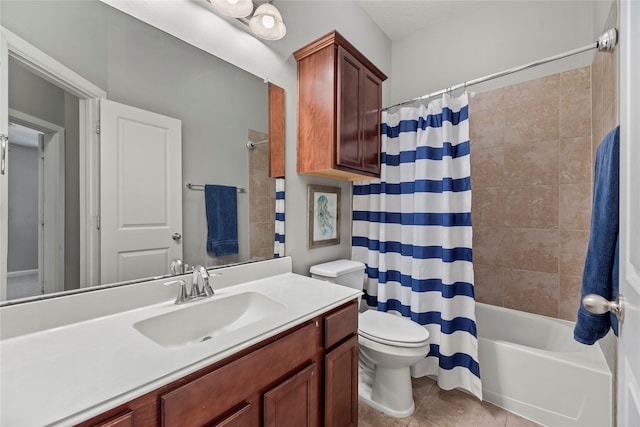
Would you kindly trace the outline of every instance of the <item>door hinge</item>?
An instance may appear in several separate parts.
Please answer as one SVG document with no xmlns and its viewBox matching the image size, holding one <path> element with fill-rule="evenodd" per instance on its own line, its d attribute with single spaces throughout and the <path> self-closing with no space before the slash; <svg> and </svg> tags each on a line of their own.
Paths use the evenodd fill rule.
<svg viewBox="0 0 640 427">
<path fill-rule="evenodd" d="M 96 218 L 96 226 L 97 230 L 100 230 L 100 225 L 101 227 L 100 221 L 100 217 L 99 214 Z"/>
<path fill-rule="evenodd" d="M 6 171 L 6 159 L 8 148 L 8 135 L 4 134 L 0 134 L 0 145 L 1 143 L 0 150 L 0 174 L 5 175 Z"/>
<path fill-rule="evenodd" d="M 97 120 L 96 123 L 96 134 L 100 134 L 100 120 Z"/>
</svg>

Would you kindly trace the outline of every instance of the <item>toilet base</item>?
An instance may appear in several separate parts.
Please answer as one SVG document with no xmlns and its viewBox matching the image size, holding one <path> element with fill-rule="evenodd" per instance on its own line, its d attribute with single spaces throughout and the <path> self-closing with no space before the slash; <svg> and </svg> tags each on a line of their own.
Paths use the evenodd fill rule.
<svg viewBox="0 0 640 427">
<path fill-rule="evenodd" d="M 359 400 L 378 410 L 392 417 L 398 418 L 402 418 L 410 416 L 415 412 L 415 402 L 414 404 L 411 382 L 410 367 L 393 369 L 377 366 L 374 371 L 367 367 L 360 364 L 359 371 Z"/>
</svg>

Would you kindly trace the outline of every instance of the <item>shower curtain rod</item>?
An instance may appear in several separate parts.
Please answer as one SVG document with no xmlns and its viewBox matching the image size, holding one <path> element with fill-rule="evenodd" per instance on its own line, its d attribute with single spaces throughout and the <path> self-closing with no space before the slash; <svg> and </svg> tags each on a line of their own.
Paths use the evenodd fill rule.
<svg viewBox="0 0 640 427">
<path fill-rule="evenodd" d="M 265 140 L 255 142 L 248 140 L 246 143 L 246 145 L 247 149 L 251 150 L 255 148 L 256 145 L 259 145 L 269 143 L 269 139 L 263 139 Z"/>
<path fill-rule="evenodd" d="M 590 50 L 595 49 L 602 51 L 612 51 L 617 43 L 617 29 L 611 28 L 601 35 L 596 42 L 576 49 L 552 56 L 523 65 L 515 67 L 499 72 L 471 80 L 434 92 L 386 107 L 382 110 L 386 110 L 421 100 L 427 99 L 463 88 L 491 80 L 534 67 Z"/>
</svg>

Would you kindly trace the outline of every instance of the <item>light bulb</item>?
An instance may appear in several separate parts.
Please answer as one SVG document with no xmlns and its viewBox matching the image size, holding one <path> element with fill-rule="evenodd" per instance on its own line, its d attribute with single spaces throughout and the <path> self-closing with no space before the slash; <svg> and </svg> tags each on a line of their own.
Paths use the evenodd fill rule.
<svg viewBox="0 0 640 427">
<path fill-rule="evenodd" d="M 225 16 L 237 18 L 241 18 L 249 16 L 253 10 L 253 4 L 251 0 L 208 0 L 218 12 Z"/>
<path fill-rule="evenodd" d="M 257 36 L 266 40 L 280 40 L 286 33 L 286 27 L 283 22 L 280 12 L 271 3 L 262 3 L 255 11 L 252 17 L 249 21 L 249 26 L 252 32 L 257 35 Z"/>
<path fill-rule="evenodd" d="M 265 28 L 270 29 L 274 27 L 275 21 L 273 17 L 269 15 L 264 15 L 262 18 L 262 24 L 263 24 Z"/>
</svg>

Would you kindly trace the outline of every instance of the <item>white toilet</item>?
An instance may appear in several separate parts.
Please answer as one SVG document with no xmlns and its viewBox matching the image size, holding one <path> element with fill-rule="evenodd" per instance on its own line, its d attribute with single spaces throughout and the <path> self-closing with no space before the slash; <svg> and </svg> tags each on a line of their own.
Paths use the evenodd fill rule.
<svg viewBox="0 0 640 427">
<path fill-rule="evenodd" d="M 414 322 L 398 315 L 372 310 L 367 310 L 359 315 L 358 339 L 360 351 L 359 388 L 359 398 L 371 406 L 393 417 L 405 417 L 413 414 L 415 407 L 412 394 L 410 367 L 425 357 L 429 351 L 429 333 L 425 328 Z M 346 260 L 339 260 L 311 266 L 311 277 L 362 290 L 364 283 L 364 264 L 358 261 Z"/>
</svg>

